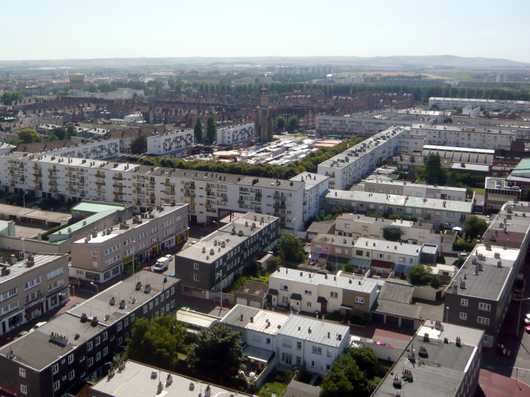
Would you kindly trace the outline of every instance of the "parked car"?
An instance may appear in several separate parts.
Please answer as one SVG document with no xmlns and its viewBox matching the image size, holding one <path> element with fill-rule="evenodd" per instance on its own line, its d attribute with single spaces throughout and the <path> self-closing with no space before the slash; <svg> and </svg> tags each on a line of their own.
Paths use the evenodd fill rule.
<svg viewBox="0 0 530 397">
<path fill-rule="evenodd" d="M 528 313 L 525 315 L 524 322 L 526 325 L 530 325 L 530 313 Z"/>
<path fill-rule="evenodd" d="M 168 255 L 162 257 L 158 259 L 154 265 L 152 265 L 151 270 L 154 272 L 161 273 L 167 271 L 171 262 L 173 258 L 173 256 L 168 254 Z"/>
</svg>

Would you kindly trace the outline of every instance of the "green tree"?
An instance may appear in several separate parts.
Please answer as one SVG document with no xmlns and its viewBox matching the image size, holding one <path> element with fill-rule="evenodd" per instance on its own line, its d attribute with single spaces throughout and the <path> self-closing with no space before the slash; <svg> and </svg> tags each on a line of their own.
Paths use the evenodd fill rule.
<svg viewBox="0 0 530 397">
<path fill-rule="evenodd" d="M 14 104 L 22 99 L 22 94 L 21 94 L 17 92 L 4 92 L 0 98 L 2 104 L 9 106 Z"/>
<path fill-rule="evenodd" d="M 60 127 L 53 129 L 52 133 L 58 140 L 62 140 L 66 139 L 66 136 L 67 134 L 65 129 L 61 127 Z"/>
<path fill-rule="evenodd" d="M 203 137 L 203 131 L 202 124 L 200 119 L 197 119 L 197 121 L 194 127 L 194 135 L 195 143 L 197 144 L 202 143 Z"/>
<path fill-rule="evenodd" d="M 292 116 L 288 119 L 287 126 L 287 131 L 290 132 L 294 132 L 298 130 L 299 126 L 298 118 L 296 116 Z"/>
<path fill-rule="evenodd" d="M 486 230 L 488 226 L 487 222 L 484 219 L 474 215 L 467 217 L 464 223 L 464 230 L 466 237 L 470 239 L 477 238 L 482 236 Z"/>
<path fill-rule="evenodd" d="M 131 142 L 131 152 L 134 154 L 142 154 L 146 152 L 147 150 L 147 140 L 145 136 L 140 136 L 136 138 Z"/>
<path fill-rule="evenodd" d="M 24 143 L 40 142 L 41 140 L 40 136 L 38 134 L 34 128 L 23 128 L 19 130 L 18 130 L 17 134 L 20 141 Z"/>
<path fill-rule="evenodd" d="M 206 134 L 207 138 L 207 143 L 211 145 L 212 144 L 213 144 L 216 139 L 216 133 L 217 129 L 215 120 L 211 115 L 207 120 Z"/>
<path fill-rule="evenodd" d="M 73 136 L 76 136 L 76 132 L 73 126 L 71 125 L 67 127 L 66 132 L 67 138 L 65 139 L 69 139 Z"/>
<path fill-rule="evenodd" d="M 402 230 L 398 227 L 392 226 L 387 227 L 383 228 L 383 237 L 385 240 L 392 241 L 400 241 L 400 240 L 402 236 Z"/>
<path fill-rule="evenodd" d="M 140 318 L 135 321 L 132 327 L 131 336 L 127 345 L 127 352 L 129 357 L 138 360 L 140 360 L 159 367 L 170 369 L 174 368 L 177 361 L 177 352 L 184 350 L 186 333 L 184 326 L 177 321 L 174 316 L 169 315 L 150 319 Z"/>
<path fill-rule="evenodd" d="M 431 284 L 433 279 L 437 277 L 431 273 L 431 269 L 427 266 L 423 265 L 415 265 L 410 268 L 408 276 L 411 284 L 414 285 L 427 285 Z"/>
<path fill-rule="evenodd" d="M 232 379 L 236 377 L 241 366 L 243 357 L 240 337 L 239 333 L 233 331 L 221 324 L 216 324 L 211 327 L 200 332 L 196 342 L 192 346 L 188 361 L 191 368 L 198 374 L 219 383 L 226 383 L 227 379 Z"/>
<path fill-rule="evenodd" d="M 279 116 L 276 120 L 276 130 L 280 132 L 286 131 L 285 130 L 286 126 L 286 122 L 284 118 L 281 116 Z"/>
<path fill-rule="evenodd" d="M 442 168 L 440 156 L 436 154 L 429 154 L 425 159 L 425 181 L 429 184 L 444 185 L 447 179 L 447 175 L 446 171 Z"/>
<path fill-rule="evenodd" d="M 304 249 L 304 245 L 302 240 L 291 234 L 287 233 L 282 233 L 278 241 L 277 247 L 278 253 L 284 264 L 288 264 L 297 265 L 305 261 L 306 254 Z"/>
</svg>

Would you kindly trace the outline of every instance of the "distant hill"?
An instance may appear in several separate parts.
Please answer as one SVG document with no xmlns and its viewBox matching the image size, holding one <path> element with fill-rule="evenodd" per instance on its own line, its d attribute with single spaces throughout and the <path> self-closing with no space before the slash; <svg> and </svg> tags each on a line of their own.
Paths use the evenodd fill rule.
<svg viewBox="0 0 530 397">
<path fill-rule="evenodd" d="M 430 68 L 437 69 L 444 68 L 467 69 L 530 69 L 530 63 L 519 62 L 507 59 L 476 57 L 463 57 L 448 55 L 435 55 L 433 56 L 388 56 L 366 57 L 323 56 L 307 57 L 228 57 L 224 58 L 216 57 L 178 57 L 156 58 L 122 58 L 88 59 L 40 60 L 0 61 L 0 68 L 64 68 L 68 69 L 87 68 L 121 68 L 158 67 L 174 67 L 192 65 L 210 66 L 215 65 L 246 65 L 250 66 L 282 64 L 286 65 L 319 64 L 332 64 L 349 65 L 353 67 L 393 69 L 421 69 Z"/>
</svg>

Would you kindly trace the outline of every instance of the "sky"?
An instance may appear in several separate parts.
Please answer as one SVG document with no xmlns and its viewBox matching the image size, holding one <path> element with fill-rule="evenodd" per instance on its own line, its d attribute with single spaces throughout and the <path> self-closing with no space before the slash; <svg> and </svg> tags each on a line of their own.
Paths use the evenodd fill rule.
<svg viewBox="0 0 530 397">
<path fill-rule="evenodd" d="M 215 57 L 252 56 L 344 56 L 449 55 L 502 58 L 530 62 L 530 1 L 526 0 L 384 0 L 259 0 L 2 0 L 0 7 L 0 60 L 136 57 L 180 57 L 203 56 Z"/>
</svg>

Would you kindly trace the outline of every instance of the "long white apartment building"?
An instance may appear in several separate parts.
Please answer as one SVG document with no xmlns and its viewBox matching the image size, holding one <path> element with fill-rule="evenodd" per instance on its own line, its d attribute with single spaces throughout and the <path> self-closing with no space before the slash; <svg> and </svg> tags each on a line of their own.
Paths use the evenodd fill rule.
<svg viewBox="0 0 530 397">
<path fill-rule="evenodd" d="M 461 98 L 439 97 L 429 97 L 429 108 L 446 109 L 460 109 L 469 106 L 482 108 L 483 110 L 492 111 L 503 111 L 501 110 L 530 112 L 530 101 L 510 100 L 481 99 L 477 98 Z"/>
<path fill-rule="evenodd" d="M 248 123 L 231 126 L 221 127 L 217 129 L 216 137 L 216 141 L 217 145 L 235 145 L 242 144 L 250 142 L 255 139 L 255 127 L 253 123 Z"/>
<path fill-rule="evenodd" d="M 151 207 L 181 203 L 188 203 L 192 220 L 203 223 L 222 218 L 232 212 L 254 212 L 276 216 L 280 219 L 281 227 L 300 231 L 304 225 L 304 210 L 305 182 L 246 176 L 232 174 L 142 166 L 135 164 L 110 162 L 86 159 L 17 153 L 12 155 L 0 157 L 0 189 L 4 191 L 31 191 L 40 196 L 54 196 L 104 202 L 113 202 L 144 207 Z"/>
<path fill-rule="evenodd" d="M 495 155 L 495 150 L 491 149 L 483 149 L 463 147 L 430 145 L 424 145 L 422 149 L 422 157 L 425 158 L 432 154 L 439 156 L 442 164 L 450 165 L 456 163 L 483 165 L 491 166 L 493 163 Z"/>
<path fill-rule="evenodd" d="M 194 146 L 194 132 L 191 128 L 187 130 L 179 130 L 163 133 L 156 133 L 146 137 L 147 149 L 146 154 L 161 155 L 179 153 Z"/>
<path fill-rule="evenodd" d="M 372 178 L 374 179 L 365 179 L 358 185 L 354 187 L 357 190 L 368 192 L 401 195 L 426 198 L 430 198 L 446 200 L 466 201 L 466 189 L 457 187 L 439 186 L 413 183 L 406 181 L 391 181 L 384 179 Z"/>
<path fill-rule="evenodd" d="M 289 179 L 292 181 L 303 181 L 305 184 L 304 201 L 303 205 L 304 211 L 303 215 L 304 223 L 306 223 L 313 219 L 318 213 L 322 203 L 329 188 L 329 177 L 318 174 L 306 172 L 303 172 Z"/>
<path fill-rule="evenodd" d="M 45 154 L 57 156 L 77 158 L 94 159 L 105 159 L 120 155 L 120 139 L 104 139 L 106 140 L 101 140 L 79 144 L 74 146 L 65 147 L 48 151 Z"/>
<path fill-rule="evenodd" d="M 114 226 L 75 241 L 71 247 L 71 259 L 70 276 L 83 282 L 105 283 L 123 273 L 125 264 L 134 265 L 133 261 L 141 264 L 147 259 L 159 256 L 161 252 L 166 252 L 187 239 L 188 227 L 188 217 L 187 204 L 169 207 L 159 207 L 150 211 L 135 216 Z"/>
<path fill-rule="evenodd" d="M 359 276 L 347 275 L 339 271 L 337 274 L 322 274 L 281 267 L 269 276 L 269 293 L 273 307 L 285 307 L 298 312 L 327 314 L 341 310 L 366 313 L 370 311 L 377 299 L 380 285 L 377 280 Z"/>
<path fill-rule="evenodd" d="M 350 345 L 350 331 L 349 326 L 293 314 L 285 314 L 237 304 L 221 319 L 220 323 L 240 332 L 245 347 L 243 354 L 252 357 L 257 358 L 271 365 L 279 364 L 283 366 L 303 368 L 312 373 L 323 375 L 328 371 L 335 360 Z"/>
<path fill-rule="evenodd" d="M 443 224 L 447 226 L 461 226 L 467 216 L 471 215 L 473 206 L 473 202 L 426 198 L 380 193 L 375 193 L 360 191 L 330 190 L 326 196 L 326 206 L 330 208 L 339 209 L 351 212 L 357 212 L 370 215 L 371 213 L 384 216 L 392 215 L 396 215 L 402 218 L 410 217 L 419 221 L 423 221 L 431 223 L 437 226 Z"/>
<path fill-rule="evenodd" d="M 410 135 L 404 134 L 403 140 L 406 141 L 410 138 L 414 143 L 414 145 L 410 142 L 403 144 L 413 151 L 422 151 L 424 145 L 432 145 L 471 148 L 501 150 L 510 150 L 513 142 L 517 139 L 517 134 L 512 131 L 500 128 L 492 128 L 468 126 L 451 125 L 413 124 L 410 130 Z M 422 134 L 424 138 L 422 143 L 421 139 Z"/>
<path fill-rule="evenodd" d="M 346 189 L 363 178 L 384 161 L 399 152 L 401 137 L 408 129 L 404 127 L 392 127 L 367 139 L 339 154 L 323 162 L 318 165 L 318 174 L 330 176 L 330 188 L 339 189 Z"/>
</svg>

